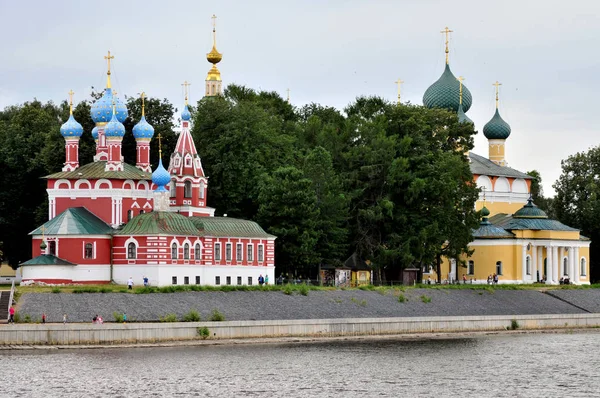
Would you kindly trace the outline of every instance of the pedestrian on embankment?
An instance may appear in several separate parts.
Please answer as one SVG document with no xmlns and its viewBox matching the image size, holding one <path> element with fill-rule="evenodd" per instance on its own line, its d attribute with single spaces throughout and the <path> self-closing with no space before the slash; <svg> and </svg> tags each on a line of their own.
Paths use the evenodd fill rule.
<svg viewBox="0 0 600 398">
<path fill-rule="evenodd" d="M 13 323 L 14 325 L 14 318 L 15 310 L 14 306 L 11 306 L 9 310 L 9 319 L 8 323 Z"/>
</svg>

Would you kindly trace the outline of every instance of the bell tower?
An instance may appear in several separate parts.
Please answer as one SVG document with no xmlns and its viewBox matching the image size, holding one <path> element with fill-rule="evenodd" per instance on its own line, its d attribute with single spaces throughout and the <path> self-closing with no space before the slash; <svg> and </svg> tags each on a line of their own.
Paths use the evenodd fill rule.
<svg viewBox="0 0 600 398">
<path fill-rule="evenodd" d="M 213 24 L 213 44 L 212 49 L 207 55 L 207 61 L 213 64 L 212 68 L 209 71 L 205 83 L 205 96 L 213 96 L 222 95 L 222 82 L 220 72 L 215 64 L 219 63 L 222 59 L 222 54 L 217 51 L 216 46 L 216 16 L 214 15 L 212 16 Z"/>
</svg>

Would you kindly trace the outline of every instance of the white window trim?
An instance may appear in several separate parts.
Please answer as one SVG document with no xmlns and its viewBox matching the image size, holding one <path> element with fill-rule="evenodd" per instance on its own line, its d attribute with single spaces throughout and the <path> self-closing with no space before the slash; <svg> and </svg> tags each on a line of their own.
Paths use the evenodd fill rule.
<svg viewBox="0 0 600 398">
<path fill-rule="evenodd" d="M 232 245 L 229 241 L 227 244 L 226 242 L 225 255 L 226 261 L 232 261 Z"/>
<path fill-rule="evenodd" d="M 221 243 L 215 243 L 214 245 L 214 249 L 215 261 L 221 261 L 222 257 L 222 250 Z M 218 252 L 217 250 L 218 247 Z M 217 255 L 218 253 L 218 257 Z"/>
<path fill-rule="evenodd" d="M 253 244 L 248 242 L 246 250 L 247 261 L 249 262 L 253 262 L 254 261 Z"/>
<path fill-rule="evenodd" d="M 260 263 L 264 262 L 264 244 L 260 243 L 259 245 L 258 243 L 257 256 L 257 261 Z M 262 257 L 262 259 L 260 258 Z M 261 255 L 262 253 L 262 256 Z"/>
</svg>

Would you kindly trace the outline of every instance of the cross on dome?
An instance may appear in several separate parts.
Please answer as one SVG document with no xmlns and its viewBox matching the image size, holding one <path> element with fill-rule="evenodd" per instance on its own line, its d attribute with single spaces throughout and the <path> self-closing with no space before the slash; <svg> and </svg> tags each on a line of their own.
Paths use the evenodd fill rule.
<svg viewBox="0 0 600 398">
<path fill-rule="evenodd" d="M 445 34 L 445 48 L 446 60 L 446 64 L 449 64 L 449 33 L 450 33 L 454 32 L 451 30 L 446 26 L 444 30 L 443 30 L 439 32 Z"/>
<path fill-rule="evenodd" d="M 109 50 L 108 53 L 104 58 L 107 62 L 108 66 L 107 67 L 107 84 L 106 88 L 111 88 L 111 82 L 110 78 L 111 72 L 110 65 L 111 59 L 114 59 L 114 56 L 111 56 L 111 54 Z M 116 96 L 116 91 L 115 94 Z"/>
<path fill-rule="evenodd" d="M 397 103 L 400 104 L 401 102 L 401 85 L 405 82 L 399 78 L 398 80 L 393 83 L 396 83 L 397 85 Z"/>
</svg>

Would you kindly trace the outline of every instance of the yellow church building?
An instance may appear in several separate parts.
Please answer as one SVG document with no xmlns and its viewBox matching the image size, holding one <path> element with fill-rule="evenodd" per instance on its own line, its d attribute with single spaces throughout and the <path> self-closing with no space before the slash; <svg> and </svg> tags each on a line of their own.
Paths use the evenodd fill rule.
<svg viewBox="0 0 600 398">
<path fill-rule="evenodd" d="M 490 276 L 497 275 L 498 283 L 527 283 L 544 282 L 548 284 L 558 284 L 562 281 L 578 284 L 589 284 L 589 252 L 590 240 L 580 234 L 578 230 L 551 219 L 531 201 L 530 193 L 532 177 L 509 167 L 505 159 L 505 143 L 511 133 L 510 125 L 500 117 L 498 106 L 498 90 L 500 83 L 496 82 L 496 108 L 493 116 L 483 129 L 484 136 L 488 139 L 489 153 L 487 158 L 473 153 L 468 154 L 472 173 L 476 184 L 482 190 L 475 206 L 476 210 L 481 210 L 482 219 L 479 227 L 473 233 L 474 240 L 468 246 L 474 251 L 471 256 L 460 259 L 467 266 L 457 266 L 457 259 L 446 259 L 442 262 L 440 279 L 446 282 L 466 280 L 470 283 L 487 283 Z M 472 105 L 472 97 L 467 87 L 462 84 L 463 77 L 457 79 L 450 70 L 448 43 L 448 35 L 450 31 L 447 27 L 443 32 L 446 36 L 446 65 L 442 76 L 425 91 L 422 101 L 426 107 L 449 109 L 457 113 L 459 120 L 464 123 L 473 123 L 466 114 Z M 438 279 L 433 267 L 423 267 L 423 279 Z"/>
</svg>

